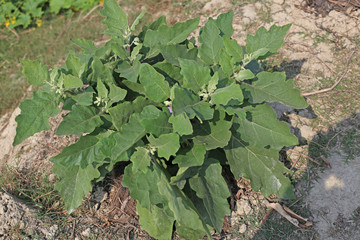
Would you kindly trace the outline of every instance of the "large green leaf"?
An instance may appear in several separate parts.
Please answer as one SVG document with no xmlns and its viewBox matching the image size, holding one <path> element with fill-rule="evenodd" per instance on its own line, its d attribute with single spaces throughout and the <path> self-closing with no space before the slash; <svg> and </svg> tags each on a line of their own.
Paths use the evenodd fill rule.
<svg viewBox="0 0 360 240">
<path fill-rule="evenodd" d="M 157 137 L 163 134 L 169 133 L 172 131 L 172 127 L 170 123 L 168 122 L 169 116 L 169 114 L 162 111 L 152 105 L 151 105 L 144 107 L 144 108 L 140 115 L 140 122 L 145 129 L 146 132 L 152 134 Z"/>
<path fill-rule="evenodd" d="M 231 38 L 233 34 L 233 29 L 232 25 L 234 13 L 233 11 L 229 11 L 229 12 L 221 14 L 217 17 L 214 21 L 216 25 L 220 30 L 221 32 L 221 36 L 225 36 L 226 37 Z"/>
<path fill-rule="evenodd" d="M 268 32 L 265 28 L 266 27 L 261 27 L 257 30 L 255 35 L 247 35 L 247 39 L 246 52 L 250 54 L 251 53 L 253 53 L 258 50 L 263 48 L 267 48 L 268 49 L 270 53 L 275 53 L 284 43 L 284 39 L 286 34 L 291 26 L 291 23 L 280 27 L 275 25 L 272 25 Z"/>
<path fill-rule="evenodd" d="M 58 106 L 59 102 L 59 98 L 55 94 L 39 90 L 35 92 L 31 100 L 26 100 L 20 103 L 21 114 L 16 117 L 17 126 L 16 131 L 16 135 L 13 144 L 14 146 L 20 143 L 25 139 L 40 131 L 45 131 L 50 129 L 50 125 L 47 119 L 56 115 L 60 110 Z"/>
<path fill-rule="evenodd" d="M 153 65 L 156 70 L 163 75 L 168 82 L 172 82 L 175 84 L 176 82 L 182 85 L 183 81 L 183 77 L 180 73 L 181 70 L 180 67 L 178 67 L 166 61 L 162 61 L 164 62 L 159 62 Z"/>
<path fill-rule="evenodd" d="M 246 98 L 249 98 L 249 103 L 261 103 L 265 101 L 270 102 L 278 102 L 296 108 L 304 108 L 308 106 L 308 105 L 304 99 L 300 94 L 299 89 L 294 88 L 294 80 L 286 80 L 285 72 L 262 72 L 256 75 L 256 79 L 250 84 L 242 82 L 243 89 L 245 90 L 244 94 Z"/>
<path fill-rule="evenodd" d="M 119 131 L 115 132 L 112 134 L 107 138 L 108 144 L 114 144 L 114 145 L 111 158 L 113 159 L 117 159 L 127 152 L 130 149 L 145 135 L 145 130 L 143 126 L 141 125 L 139 117 L 140 114 L 136 113 L 132 114 L 130 118 L 128 123 L 123 125 Z"/>
<path fill-rule="evenodd" d="M 75 101 L 80 105 L 87 106 L 91 106 L 93 103 L 93 96 L 95 92 L 93 88 L 90 86 L 84 90 L 74 95 L 71 95 L 71 98 Z"/>
<path fill-rule="evenodd" d="M 145 172 L 147 171 L 151 161 L 151 157 L 149 154 L 149 150 L 143 147 L 138 147 L 131 157 L 130 160 L 133 164 L 133 171 L 135 172 L 139 170 Z"/>
<path fill-rule="evenodd" d="M 95 163 L 99 163 L 104 160 L 105 156 L 101 150 L 102 146 L 102 142 L 97 137 L 88 135 L 86 136 L 81 136 L 79 140 L 75 143 L 69 146 L 65 147 L 61 153 L 49 159 L 56 164 L 66 166 L 64 167 L 69 167 L 77 165 L 81 166 L 81 168 L 85 168 L 89 165 Z"/>
<path fill-rule="evenodd" d="M 159 176 L 153 168 L 157 167 L 152 164 L 149 168 L 148 166 L 146 171 L 139 171 L 133 167 L 133 163 L 125 167 L 122 183 L 123 186 L 129 188 L 130 194 L 132 198 L 137 200 L 140 206 L 147 209 L 147 210 L 151 210 L 151 205 L 162 204 L 165 209 L 165 205 L 166 207 L 167 202 L 166 198 L 160 194 L 157 184 L 160 180 Z"/>
<path fill-rule="evenodd" d="M 223 88 L 218 88 L 211 96 L 211 102 L 218 105 L 227 105 L 230 100 L 238 100 L 239 105 L 243 100 L 243 94 L 239 84 L 234 83 L 230 85 Z"/>
<path fill-rule="evenodd" d="M 139 61 L 134 61 L 131 65 L 129 62 L 125 61 L 124 60 L 115 70 L 115 72 L 120 73 L 120 77 L 126 78 L 128 80 L 132 82 L 136 83 L 139 75 L 141 64 Z"/>
<path fill-rule="evenodd" d="M 221 37 L 220 36 L 220 31 L 214 22 L 215 21 L 208 21 L 202 29 L 200 35 L 198 39 L 201 44 L 198 51 L 199 51 L 199 56 L 201 60 L 205 63 L 209 65 L 211 65 L 215 64 L 219 62 L 220 55 L 220 51 L 223 47 L 223 41 Z"/>
<path fill-rule="evenodd" d="M 82 73 L 84 72 L 85 68 L 85 64 L 82 63 L 79 57 L 74 56 L 73 54 L 69 54 L 67 57 L 65 64 L 69 73 L 75 76 L 80 78 Z"/>
<path fill-rule="evenodd" d="M 59 126 L 56 132 L 57 135 L 68 135 L 72 134 L 76 135 L 80 135 L 84 133 L 90 133 L 97 127 L 102 125 L 103 123 L 100 116 L 101 115 L 98 109 L 94 107 L 90 106 L 72 105 L 72 111 L 65 116 Z"/>
<path fill-rule="evenodd" d="M 215 149 L 219 147 L 221 148 L 227 145 L 231 135 L 230 129 L 232 125 L 232 121 L 228 121 L 221 119 L 219 119 L 215 121 L 207 121 L 202 124 L 196 125 L 194 127 L 194 143 L 197 144 L 205 144 L 207 150 Z"/>
<path fill-rule="evenodd" d="M 45 84 L 45 82 L 49 80 L 50 76 L 49 75 L 48 66 L 44 65 L 38 60 L 33 61 L 24 59 L 25 60 L 20 60 L 21 64 L 23 68 L 23 73 L 29 83 L 37 86 L 41 86 Z"/>
<path fill-rule="evenodd" d="M 174 130 L 174 132 L 178 133 L 180 136 L 185 135 L 189 135 L 193 133 L 193 130 L 192 125 L 189 118 L 188 117 L 185 112 L 182 113 L 176 116 L 172 114 L 168 120 L 172 125 Z"/>
<path fill-rule="evenodd" d="M 179 59 L 181 70 L 180 72 L 182 76 L 183 74 L 184 80 L 182 86 L 193 91 L 195 93 L 197 93 L 204 88 L 204 86 L 208 84 L 211 78 L 210 71 L 211 70 L 207 67 L 200 66 L 196 61 L 192 60 L 183 59 Z"/>
<path fill-rule="evenodd" d="M 257 146 L 261 147 L 270 146 L 271 148 L 279 150 L 285 146 L 297 145 L 298 141 L 296 137 L 290 133 L 289 127 L 287 123 L 277 120 L 276 114 L 270 106 L 266 104 L 261 104 L 263 105 L 247 106 L 242 109 L 246 111 L 246 118 L 243 119 L 235 118 L 234 123 L 236 123 L 240 126 L 237 130 L 241 135 L 243 140 L 248 142 L 249 141 L 253 142 Z"/>
<path fill-rule="evenodd" d="M 173 213 L 178 226 L 187 229 L 187 231 L 178 231 L 181 237 L 186 234 L 187 239 L 194 239 L 199 237 L 199 231 L 203 235 L 207 234 L 210 235 L 207 226 L 201 218 L 194 205 L 191 201 L 177 186 L 171 185 L 168 179 L 164 173 L 160 169 L 156 169 L 160 177 L 160 179 L 157 183 L 160 194 L 166 197 L 168 201 L 168 205 L 170 209 Z"/>
<path fill-rule="evenodd" d="M 199 96 L 194 94 L 190 91 L 186 89 L 178 87 L 175 87 L 174 92 L 174 99 L 172 103 L 172 109 L 174 113 L 175 117 L 176 116 L 184 112 L 185 112 L 190 119 L 194 118 L 196 116 L 201 120 L 207 120 L 212 119 L 214 111 L 211 107 L 211 106 L 208 102 L 200 101 L 200 97 Z"/>
<path fill-rule="evenodd" d="M 108 28 L 105 32 L 107 35 L 116 37 L 123 38 L 125 34 L 128 30 L 129 29 L 127 16 L 124 11 L 123 11 L 115 0 L 104 0 L 103 4 L 104 8 L 100 11 L 101 15 L 105 17 L 103 24 L 107 26 Z"/>
<path fill-rule="evenodd" d="M 227 184 L 222 176 L 222 168 L 220 164 L 217 160 L 213 159 L 206 159 L 206 164 L 204 164 L 200 170 L 199 175 L 195 177 L 189 179 L 190 186 L 196 193 L 197 197 L 198 197 L 203 201 L 199 204 L 203 205 L 205 212 L 200 212 L 205 220 L 206 223 L 214 227 L 219 234 L 221 232 L 224 218 L 225 215 L 229 215 L 230 211 L 228 203 L 227 198 L 230 197 L 230 193 Z"/>
<path fill-rule="evenodd" d="M 170 160 L 169 159 L 171 155 L 175 155 L 179 148 L 180 148 L 179 137 L 180 136 L 175 133 L 167 133 L 169 134 L 164 134 L 157 138 L 154 138 L 151 134 L 148 138 L 149 141 L 151 145 L 157 148 L 158 155 L 159 157 L 163 157 L 168 160 Z"/>
<path fill-rule="evenodd" d="M 245 142 L 240 138 L 243 137 L 234 131 L 233 134 L 225 151 L 231 170 L 236 179 L 242 177 L 250 180 L 253 190 L 262 192 L 266 196 L 274 194 L 281 198 L 290 199 L 294 198 L 293 188 L 289 179 L 283 175 L 283 174 L 289 171 L 279 160 L 279 152 L 278 150 L 262 148 L 258 147 L 251 143 Z"/>
<path fill-rule="evenodd" d="M 150 65 L 146 63 L 145 63 L 141 65 L 140 72 L 140 82 L 144 87 L 146 96 L 151 100 L 155 102 L 162 102 L 169 98 L 170 96 L 170 88 L 168 82 L 166 82 L 164 76 L 159 73 Z"/>
<path fill-rule="evenodd" d="M 80 78 L 69 74 L 70 75 L 64 75 L 64 89 L 67 90 L 79 88 L 83 87 L 83 83 L 81 79 Z"/>
<path fill-rule="evenodd" d="M 201 166 L 204 162 L 205 157 L 206 153 L 206 149 L 205 145 L 194 144 L 191 148 L 185 148 L 181 149 L 174 159 L 173 163 L 178 164 L 180 168 L 190 167 L 197 166 Z"/>
<path fill-rule="evenodd" d="M 80 48 L 82 49 L 84 54 L 94 55 L 97 49 L 97 47 L 95 47 L 94 42 L 92 40 L 80 39 L 71 39 L 72 42 Z"/>
<path fill-rule="evenodd" d="M 178 22 L 171 26 L 164 25 L 160 25 L 157 30 L 150 30 L 152 29 L 147 30 L 144 41 L 144 45 L 149 47 L 154 46 L 159 44 L 162 45 L 176 44 L 185 41 L 190 33 L 194 31 L 197 27 L 199 23 L 199 18 L 195 18 L 182 22 Z"/>
<path fill-rule="evenodd" d="M 166 61 L 177 66 L 179 66 L 179 58 L 184 59 L 195 60 L 197 57 L 197 48 L 188 49 L 185 45 L 180 45 L 176 44 L 178 45 L 168 45 L 160 49 L 162 54 Z"/>
<path fill-rule="evenodd" d="M 60 180 L 61 181 L 56 182 L 54 187 L 60 194 L 65 203 L 65 207 L 69 214 L 73 212 L 78 207 L 82 204 L 83 197 L 87 195 L 92 189 L 92 181 L 100 176 L 100 172 L 95 168 L 91 165 L 89 165 L 85 168 L 81 168 L 80 166 L 76 165 L 70 167 L 66 167 L 57 164 L 53 166 L 53 171 Z"/>
<path fill-rule="evenodd" d="M 172 237 L 173 225 L 175 220 L 173 216 L 169 216 L 164 209 L 159 207 L 156 205 L 151 205 L 149 210 L 140 206 L 140 204 L 137 204 L 136 208 L 139 215 L 139 221 L 141 228 L 149 233 L 153 238 L 160 240 L 170 240 Z"/>
<path fill-rule="evenodd" d="M 112 121 L 117 130 L 120 130 L 123 125 L 124 124 L 128 122 L 130 116 L 134 113 L 140 113 L 143 109 L 146 106 L 150 104 L 150 102 L 143 97 L 139 96 L 132 102 L 124 102 L 117 105 L 115 107 L 109 108 L 109 112 L 112 119 Z"/>
<path fill-rule="evenodd" d="M 225 49 L 226 52 L 233 58 L 235 62 L 239 62 L 242 61 L 243 57 L 243 52 L 242 48 L 235 39 L 223 38 Z"/>
</svg>

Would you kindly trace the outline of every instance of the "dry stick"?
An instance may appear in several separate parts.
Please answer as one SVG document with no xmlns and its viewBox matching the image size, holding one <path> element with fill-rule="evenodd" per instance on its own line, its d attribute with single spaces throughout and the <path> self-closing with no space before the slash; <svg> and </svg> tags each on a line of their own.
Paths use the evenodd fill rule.
<svg viewBox="0 0 360 240">
<path fill-rule="evenodd" d="M 103 7 L 103 4 L 99 4 L 95 6 L 80 20 L 83 21 L 94 12 L 97 8 L 102 7 Z"/>
<path fill-rule="evenodd" d="M 321 164 L 309 156 L 304 154 L 300 154 L 303 156 L 307 158 L 311 161 L 319 165 L 320 167 L 321 165 Z"/>
<path fill-rule="evenodd" d="M 16 37 L 18 41 L 20 40 L 20 36 L 18 34 L 14 29 L 10 29 L 10 30 Z"/>
<path fill-rule="evenodd" d="M 344 72 L 338 79 L 332 87 L 316 91 L 308 93 L 305 93 L 301 95 L 303 96 L 309 96 L 328 92 L 334 89 L 346 75 L 348 71 L 349 65 L 349 63 L 352 57 L 355 52 L 355 50 L 353 50 L 347 60 L 346 64 L 346 68 Z"/>
</svg>

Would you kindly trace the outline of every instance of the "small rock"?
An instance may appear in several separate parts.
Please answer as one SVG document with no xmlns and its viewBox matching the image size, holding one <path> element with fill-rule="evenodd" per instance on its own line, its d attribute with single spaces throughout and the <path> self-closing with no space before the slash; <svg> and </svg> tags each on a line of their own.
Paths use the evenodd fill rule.
<svg viewBox="0 0 360 240">
<path fill-rule="evenodd" d="M 50 174 L 48 178 L 49 181 L 51 182 L 55 182 L 56 180 L 56 174 Z"/>
<path fill-rule="evenodd" d="M 91 229 L 90 231 L 90 228 L 88 228 L 82 232 L 81 235 L 83 235 L 85 237 L 89 237 Z"/>
<path fill-rule="evenodd" d="M 242 9 L 243 13 L 243 17 L 246 18 L 247 18 L 251 21 L 255 21 L 257 19 L 257 15 L 254 5 L 249 4 L 249 5 L 244 6 Z"/>
<path fill-rule="evenodd" d="M 242 234 L 246 232 L 247 228 L 246 224 L 242 224 L 239 228 L 239 233 L 241 233 Z"/>
<path fill-rule="evenodd" d="M 301 135 L 303 137 L 308 140 L 310 140 L 317 134 L 316 131 L 312 130 L 314 129 L 308 126 L 304 125 L 300 127 Z"/>
<path fill-rule="evenodd" d="M 241 199 L 236 202 L 236 204 L 237 214 L 242 216 L 245 215 L 249 214 L 251 212 L 252 208 L 250 206 L 249 201 L 244 199 Z"/>
</svg>

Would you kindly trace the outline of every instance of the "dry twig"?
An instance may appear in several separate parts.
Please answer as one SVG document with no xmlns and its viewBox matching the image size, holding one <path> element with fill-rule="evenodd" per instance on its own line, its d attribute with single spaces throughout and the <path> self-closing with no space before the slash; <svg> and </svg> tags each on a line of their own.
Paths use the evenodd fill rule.
<svg viewBox="0 0 360 240">
<path fill-rule="evenodd" d="M 103 7 L 103 4 L 99 4 L 95 6 L 80 20 L 83 21 L 89 16 L 97 9 L 100 7 Z"/>
<path fill-rule="evenodd" d="M 341 81 L 346 75 L 348 71 L 349 65 L 349 63 L 352 57 L 355 52 L 355 50 L 353 50 L 347 60 L 346 64 L 346 68 L 342 75 L 338 78 L 334 85 L 328 88 L 312 92 L 307 93 L 303 93 L 302 96 L 310 96 L 314 95 L 328 92 L 333 90 Z"/>
<path fill-rule="evenodd" d="M 305 157 L 306 157 L 306 158 L 320 166 L 322 165 L 320 163 L 309 156 L 304 154 L 300 154 Z"/>
</svg>

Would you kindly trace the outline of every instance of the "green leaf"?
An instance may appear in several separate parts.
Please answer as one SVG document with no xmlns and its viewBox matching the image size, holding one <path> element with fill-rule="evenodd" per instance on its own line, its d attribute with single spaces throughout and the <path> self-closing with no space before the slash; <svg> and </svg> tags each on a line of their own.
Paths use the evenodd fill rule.
<svg viewBox="0 0 360 240">
<path fill-rule="evenodd" d="M 176 156 L 173 162 L 174 163 L 178 164 L 180 168 L 190 167 L 197 166 L 201 166 L 204 162 L 206 151 L 206 149 L 205 145 L 194 144 L 191 148 L 187 148 L 181 149 L 177 155 Z"/>
<path fill-rule="evenodd" d="M 92 87 L 89 87 L 82 91 L 76 94 L 71 96 L 72 99 L 76 101 L 79 105 L 87 106 L 91 106 L 93 103 L 93 96 L 95 92 Z"/>
<path fill-rule="evenodd" d="M 72 134 L 76 135 L 80 135 L 84 133 L 91 133 L 96 127 L 101 126 L 103 122 L 100 117 L 100 114 L 97 108 L 89 106 L 73 105 L 72 107 L 72 111 L 65 116 L 59 126 L 56 132 L 57 135 L 68 135 Z"/>
<path fill-rule="evenodd" d="M 114 84 L 109 84 L 110 90 L 109 97 L 110 99 L 109 104 L 112 105 L 114 103 L 116 103 L 123 100 L 126 96 L 127 95 L 127 91 L 126 90 L 119 87 Z"/>
<path fill-rule="evenodd" d="M 75 76 L 80 78 L 82 74 L 83 73 L 85 68 L 85 64 L 82 63 L 80 59 L 72 54 L 69 54 L 67 57 L 65 64 L 67 68 L 68 71 L 69 69 L 69 73 Z"/>
<path fill-rule="evenodd" d="M 247 106 L 243 108 L 247 113 L 245 119 L 236 119 L 236 123 L 238 123 L 240 127 L 236 130 L 241 134 L 243 140 L 248 142 L 251 141 L 257 146 L 261 147 L 270 146 L 271 148 L 279 150 L 285 146 L 297 145 L 298 141 L 296 137 L 290 133 L 289 127 L 287 123 L 277 120 L 276 114 L 270 106 L 266 104 L 261 104 L 263 105 Z"/>
<path fill-rule="evenodd" d="M 243 99 L 243 94 L 239 84 L 234 83 L 230 85 L 223 88 L 218 88 L 211 96 L 211 102 L 218 105 L 227 105 L 229 101 L 233 99 L 239 101 L 239 103 L 242 103 Z"/>
<path fill-rule="evenodd" d="M 250 180 L 251 185 L 254 191 L 261 191 L 266 197 L 275 194 L 280 198 L 291 199 L 295 197 L 292 190 L 293 188 L 289 179 L 282 174 L 289 172 L 279 160 L 279 152 L 278 150 L 262 148 L 258 147 L 251 143 L 244 142 L 241 138 L 243 137 L 234 132 L 230 140 L 228 145 L 225 149 L 226 156 L 229 162 L 231 170 L 236 179 L 242 177 Z"/>
<path fill-rule="evenodd" d="M 134 144 L 138 142 L 145 135 L 145 131 L 144 127 L 140 124 L 140 119 L 138 119 L 140 114 L 136 113 L 135 112 L 130 118 L 128 123 L 123 125 L 119 131 L 115 132 L 109 136 L 107 140 L 108 140 L 109 144 L 114 144 L 114 145 L 111 158 L 113 159 L 117 159 L 125 153 L 134 146 Z"/>
<path fill-rule="evenodd" d="M 156 31 L 150 29 L 146 32 L 144 41 L 144 45 L 150 47 L 155 46 L 159 44 L 163 45 L 167 45 L 180 43 L 186 40 L 189 34 L 193 32 L 197 27 L 199 23 L 199 18 L 195 18 L 182 22 L 178 22 L 173 25 L 174 26 L 160 25 Z"/>
<path fill-rule="evenodd" d="M 135 28 L 138 24 L 141 19 L 142 19 L 146 12 L 144 9 L 137 17 L 134 21 L 130 28 L 131 31 L 135 31 Z"/>
<path fill-rule="evenodd" d="M 83 197 L 87 195 L 92 189 L 92 181 L 100 176 L 100 172 L 90 164 L 85 169 L 78 166 L 65 167 L 57 164 L 53 166 L 53 171 L 60 180 L 61 181 L 56 182 L 54 189 L 58 191 L 65 203 L 65 207 L 69 214 L 73 212 L 78 207 L 82 204 Z"/>
<path fill-rule="evenodd" d="M 163 134 L 169 133 L 172 132 L 172 128 L 168 121 L 169 117 L 168 114 L 160 110 L 154 106 L 152 105 L 148 105 L 147 107 L 146 105 L 140 115 L 140 122 L 143 127 L 144 127 L 146 132 L 154 135 L 157 137 Z"/>
<path fill-rule="evenodd" d="M 120 130 L 123 125 L 123 124 L 127 123 L 130 117 L 133 113 L 140 113 L 143 109 L 146 106 L 150 104 L 150 102 L 143 97 L 139 96 L 132 102 L 124 102 L 116 105 L 115 107 L 109 108 L 109 112 L 112 119 L 112 121 L 117 130 Z"/>
<path fill-rule="evenodd" d="M 176 186 L 170 184 L 169 181 L 163 172 L 159 172 L 162 170 L 158 170 L 160 177 L 160 181 L 157 182 L 158 188 L 161 195 L 165 196 L 168 200 L 168 205 L 170 209 L 173 213 L 176 221 L 178 225 L 177 226 L 187 230 L 178 232 L 181 238 L 185 233 L 187 238 L 188 239 L 193 239 L 199 237 L 199 231 L 203 235 L 207 234 L 210 235 L 209 231 L 207 227 L 197 212 L 195 207 L 189 198 Z"/>
<path fill-rule="evenodd" d="M 275 25 L 272 25 L 268 32 L 264 27 L 259 28 L 254 36 L 249 34 L 248 36 L 247 34 L 247 39 L 246 52 L 249 53 L 253 53 L 258 50 L 262 48 L 267 48 L 271 54 L 272 53 L 278 52 L 276 51 L 281 48 L 284 43 L 284 39 L 286 34 L 290 28 L 292 24 L 288 24 L 280 27 Z"/>
<path fill-rule="evenodd" d="M 20 103 L 21 114 L 16 117 L 17 126 L 16 131 L 16 135 L 13 144 L 14 146 L 20 143 L 25 139 L 40 131 L 45 131 L 50 129 L 50 125 L 48 121 L 48 117 L 53 117 L 60 112 L 59 106 L 59 98 L 55 94 L 39 90 L 35 92 L 31 100 L 25 100 Z"/>
<path fill-rule="evenodd" d="M 188 117 L 185 112 L 182 113 L 176 116 L 175 115 L 171 115 L 168 121 L 172 124 L 174 131 L 175 132 L 179 134 L 180 136 L 185 135 L 189 135 L 193 133 L 193 130 L 192 125 L 189 118 Z"/>
<path fill-rule="evenodd" d="M 179 83 L 181 86 L 183 83 L 183 77 L 180 73 L 181 69 L 179 67 L 175 66 L 172 64 L 165 61 L 161 62 L 159 62 L 153 65 L 153 66 L 157 71 L 163 75 L 168 82 Z"/>
<path fill-rule="evenodd" d="M 128 88 L 133 91 L 142 95 L 145 95 L 145 90 L 143 86 L 141 84 L 127 80 L 123 80 L 122 83 Z"/>
<path fill-rule="evenodd" d="M 83 87 L 83 83 L 81 79 L 75 76 L 71 75 L 64 75 L 64 86 L 65 90 L 67 90 L 79 88 Z"/>
<path fill-rule="evenodd" d="M 95 55 L 96 50 L 97 52 L 97 47 L 95 47 L 94 42 L 92 40 L 80 39 L 71 39 L 72 42 L 76 45 L 82 50 L 84 54 Z"/>
<path fill-rule="evenodd" d="M 128 31 L 128 21 L 126 13 L 122 10 L 116 1 L 117 0 L 104 0 L 103 7 L 104 8 L 100 11 L 101 15 L 105 17 L 105 21 L 101 22 L 109 28 L 104 32 L 109 36 L 114 37 L 124 38 L 125 33 Z"/>
<path fill-rule="evenodd" d="M 98 96 L 103 99 L 106 99 L 108 96 L 108 90 L 105 85 L 99 77 L 97 80 L 97 84 L 96 88 L 98 92 Z"/>
<path fill-rule="evenodd" d="M 56 164 L 64 166 L 69 167 L 77 165 L 81 166 L 81 168 L 85 168 L 89 165 L 96 163 L 100 163 L 104 160 L 105 156 L 100 150 L 102 147 L 102 143 L 98 137 L 88 135 L 86 136 L 81 136 L 79 140 L 75 143 L 69 146 L 65 147 L 61 153 L 51 158 L 50 161 Z"/>
<path fill-rule="evenodd" d="M 200 66 L 199 65 L 196 61 L 192 60 L 183 59 L 179 59 L 179 61 L 181 69 L 180 74 L 184 77 L 183 86 L 183 87 L 187 88 L 191 90 L 195 93 L 197 93 L 204 88 L 205 85 L 209 83 L 210 79 L 211 79 L 210 70 L 208 67 L 204 67 Z"/>
<path fill-rule="evenodd" d="M 221 32 L 221 36 L 223 36 L 231 38 L 233 34 L 233 26 L 232 28 L 233 22 L 234 11 L 229 11 L 229 12 L 221 14 L 220 14 L 214 22 Z"/>
<path fill-rule="evenodd" d="M 209 82 L 207 89 L 209 94 L 212 94 L 217 88 L 217 87 L 219 80 L 219 75 L 217 71 L 211 78 L 211 80 Z"/>
<path fill-rule="evenodd" d="M 173 225 L 175 220 L 173 216 L 169 216 L 164 209 L 159 207 L 156 205 L 151 205 L 149 210 L 145 208 L 141 207 L 141 205 L 137 204 L 136 208 L 139 216 L 139 222 L 142 229 L 146 231 L 154 238 L 160 240 L 168 240 L 172 238 Z"/>
<path fill-rule="evenodd" d="M 207 150 L 215 149 L 219 147 L 221 148 L 226 146 L 227 145 L 231 135 L 230 129 L 232 125 L 232 122 L 220 119 L 218 119 L 214 121 L 207 121 L 202 124 L 201 124 L 194 126 L 194 143 L 197 144 L 205 144 Z"/>
<path fill-rule="evenodd" d="M 205 213 L 201 212 L 206 223 L 210 225 L 215 227 L 216 231 L 220 233 L 221 232 L 224 218 L 225 215 L 229 215 L 230 211 L 227 199 L 230 195 L 227 184 L 222 176 L 222 168 L 220 164 L 217 160 L 213 159 L 207 159 L 205 164 L 201 169 L 198 176 L 189 179 L 190 187 L 195 191 L 197 196 L 202 200 L 201 204 L 205 210 Z"/>
<path fill-rule="evenodd" d="M 158 137 L 159 138 L 154 138 L 151 134 L 148 138 L 148 142 L 149 141 L 151 145 L 157 148 L 158 155 L 159 157 L 163 157 L 168 160 L 172 154 L 174 157 L 176 153 L 180 147 L 179 139 L 179 135 L 178 135 L 174 133 L 167 133 L 169 134 L 164 134 Z"/>
<path fill-rule="evenodd" d="M 214 22 L 215 21 L 208 21 L 202 29 L 200 35 L 198 39 L 201 44 L 198 50 L 200 59 L 205 63 L 209 65 L 217 64 L 219 61 L 220 55 L 220 51 L 223 47 L 223 41 L 219 34 L 220 34 L 220 31 Z"/>
<path fill-rule="evenodd" d="M 174 113 L 175 117 L 176 116 L 184 112 L 185 112 L 190 119 L 194 118 L 196 116 L 201 120 L 207 120 L 212 119 L 214 111 L 211 107 L 211 105 L 207 102 L 200 101 L 200 100 L 199 96 L 194 94 L 188 90 L 183 88 L 177 87 L 175 87 L 174 91 L 174 95 L 175 97 L 172 103 L 172 109 Z"/>
<path fill-rule="evenodd" d="M 255 78 L 255 76 L 252 72 L 252 71 L 248 69 L 243 69 L 245 70 L 242 70 L 234 74 L 235 79 L 237 80 L 235 81 L 240 81 L 249 80 Z"/>
<path fill-rule="evenodd" d="M 120 77 L 126 78 L 127 79 L 132 82 L 136 83 L 139 75 L 141 64 L 139 61 L 134 61 L 132 64 L 132 66 L 129 62 L 125 61 L 119 65 L 115 71 L 115 72 L 120 73 Z"/>
<path fill-rule="evenodd" d="M 159 190 L 157 184 L 160 180 L 159 176 L 155 170 L 156 166 L 152 165 L 146 169 L 148 171 L 135 171 L 132 163 L 125 167 L 122 183 L 123 186 L 129 188 L 130 194 L 132 198 L 137 200 L 140 206 L 147 209 L 147 210 L 151 210 L 151 205 L 162 204 L 164 209 L 167 204 L 167 199 L 159 193 Z"/>
<path fill-rule="evenodd" d="M 149 166 L 150 166 L 151 158 L 149 154 L 149 150 L 143 147 L 138 147 L 131 157 L 130 160 L 133 164 L 132 163 L 133 168 L 132 166 L 134 172 L 140 171 L 145 172 L 147 171 Z"/>
<path fill-rule="evenodd" d="M 220 63 L 221 68 L 225 75 L 225 76 L 229 78 L 233 74 L 234 70 L 234 68 L 233 70 L 234 65 L 230 56 L 225 50 L 222 50 L 220 56 L 219 65 Z"/>
<path fill-rule="evenodd" d="M 146 96 L 151 100 L 155 102 L 162 102 L 169 98 L 170 96 L 170 89 L 169 85 L 165 80 L 164 76 L 159 73 L 150 65 L 146 63 L 145 63 L 141 65 L 140 72 L 140 82 L 144 87 Z"/>
<path fill-rule="evenodd" d="M 300 94 L 299 89 L 294 88 L 294 80 L 286 80 L 286 76 L 284 72 L 262 72 L 256 75 L 256 79 L 251 84 L 243 83 L 242 85 L 244 90 L 245 90 L 244 94 L 246 98 L 249 98 L 249 103 L 261 103 L 265 101 L 270 102 L 278 102 L 296 108 L 304 108 L 308 106 L 308 105 L 304 99 Z"/>
<path fill-rule="evenodd" d="M 23 68 L 23 73 L 26 78 L 30 84 L 38 86 L 42 86 L 43 85 L 48 81 L 50 77 L 49 75 L 48 66 L 42 64 L 39 59 L 34 61 L 23 59 L 25 60 L 20 60 L 21 64 Z"/>
<path fill-rule="evenodd" d="M 193 60 L 197 59 L 197 48 L 188 49 L 185 45 L 168 45 L 166 46 L 161 48 L 161 53 L 166 61 L 174 65 L 179 66 L 179 59 L 186 59 Z"/>
<path fill-rule="evenodd" d="M 99 58 L 94 58 L 93 63 L 92 61 L 91 67 L 93 71 L 91 75 L 89 77 L 89 81 L 95 83 L 97 83 L 98 79 L 101 79 L 103 83 L 109 84 L 114 83 L 115 85 L 115 83 L 112 72 L 114 71 L 107 66 L 103 64 Z"/>
<path fill-rule="evenodd" d="M 242 48 L 235 39 L 223 38 L 225 49 L 226 52 L 233 58 L 235 62 L 241 62 L 243 59 L 243 52 Z"/>
</svg>

